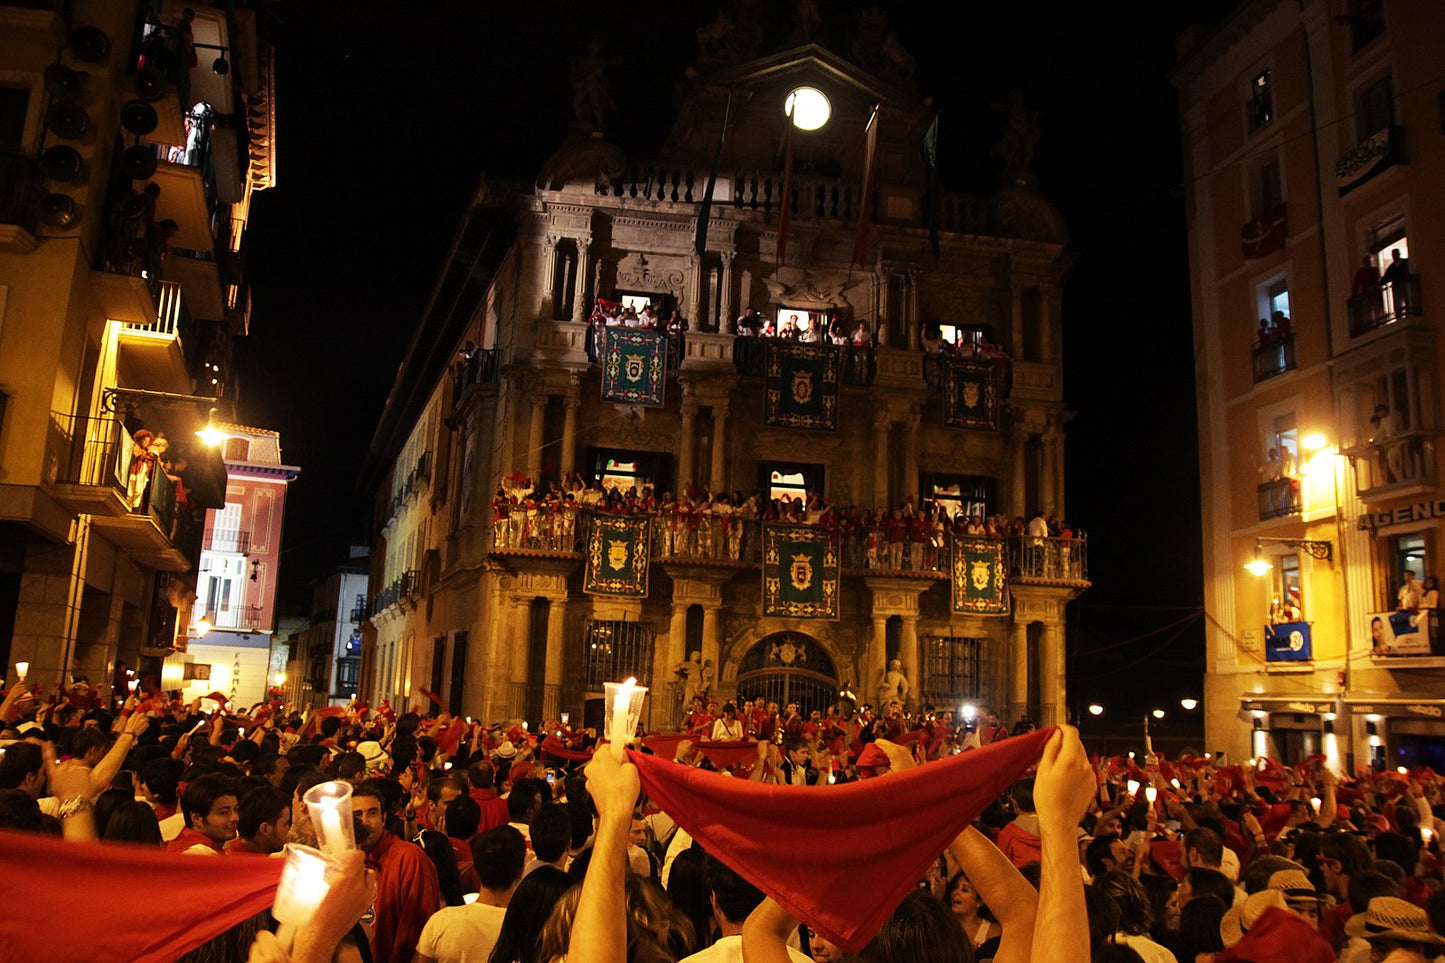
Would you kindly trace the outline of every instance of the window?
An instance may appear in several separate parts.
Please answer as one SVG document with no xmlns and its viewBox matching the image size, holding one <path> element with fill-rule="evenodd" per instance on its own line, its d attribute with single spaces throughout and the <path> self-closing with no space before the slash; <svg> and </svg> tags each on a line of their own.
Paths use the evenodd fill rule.
<svg viewBox="0 0 1445 963">
<path fill-rule="evenodd" d="M 1375 134 L 1394 125 L 1394 101 L 1392 80 L 1388 73 L 1359 91 L 1357 103 L 1357 140 L 1363 141 Z"/>
<path fill-rule="evenodd" d="M 1347 19 L 1350 27 L 1352 52 L 1357 52 L 1384 32 L 1385 26 L 1383 0 L 1350 0 L 1347 6 Z"/>
<path fill-rule="evenodd" d="M 650 685 L 654 641 L 656 637 L 655 628 L 651 622 L 595 620 L 587 624 L 584 636 L 585 654 L 585 683 L 587 691 L 602 691 L 604 683 L 633 677 L 645 685 Z"/>
<path fill-rule="evenodd" d="M 1270 71 L 1264 70 L 1252 79 L 1250 85 L 1250 96 L 1248 112 L 1249 128 L 1253 132 L 1271 120 L 1273 115 L 1272 100 L 1272 91 Z"/>
<path fill-rule="evenodd" d="M 1275 449 L 1282 463 L 1281 474 L 1291 478 L 1297 471 L 1295 458 L 1298 453 L 1298 440 L 1295 414 L 1291 412 L 1277 417 L 1273 420 L 1273 428 L 1269 444 L 1271 448 Z"/>
<path fill-rule="evenodd" d="M 977 347 L 984 341 L 991 341 L 991 326 L 983 324 L 966 324 L 944 323 L 940 322 L 936 325 L 941 339 L 949 344 L 956 346 L 965 342 Z"/>
<path fill-rule="evenodd" d="M 1261 217 L 1278 207 L 1283 201 L 1280 163 L 1278 156 L 1272 156 L 1256 169 L 1255 182 L 1255 218 Z"/>
<path fill-rule="evenodd" d="M 1290 311 L 1288 285 L 1286 279 L 1281 279 L 1267 285 L 1264 291 L 1267 314 L 1273 320 L 1277 314 L 1283 315 L 1287 320 L 1290 316 Z"/>
<path fill-rule="evenodd" d="M 1275 558 L 1274 581 L 1270 606 L 1271 623 L 1305 621 L 1299 554 L 1287 554 Z"/>
<path fill-rule="evenodd" d="M 240 533 L 241 507 L 240 503 L 227 503 L 224 509 L 217 510 L 213 517 L 213 527 L 210 547 L 212 551 L 231 552 L 242 552 Z"/>
<path fill-rule="evenodd" d="M 249 439 L 235 437 L 226 439 L 223 456 L 224 460 L 242 462 L 248 460 L 250 443 Z"/>
<path fill-rule="evenodd" d="M 766 462 L 758 464 L 759 488 L 768 499 L 798 499 L 806 503 L 809 492 L 823 493 L 824 466 L 815 464 L 782 462 Z"/>
<path fill-rule="evenodd" d="M 985 640 L 976 638 L 948 637 L 934 637 L 921 641 L 923 668 L 922 700 L 943 710 L 956 709 L 957 704 L 965 700 L 976 699 L 980 696 L 980 654 Z"/>
<path fill-rule="evenodd" d="M 1393 552 L 1394 562 L 1393 571 L 1387 574 L 1390 581 L 1390 597 L 1393 603 L 1395 593 L 1403 581 L 1403 573 L 1408 570 L 1414 572 L 1417 579 L 1422 580 L 1430 571 L 1427 564 L 1428 558 L 1426 548 L 1425 536 L 1421 533 L 1411 533 L 1396 536 L 1393 540 Z"/>
<path fill-rule="evenodd" d="M 924 500 L 933 499 L 944 509 L 951 519 L 961 513 L 966 517 L 976 516 L 985 518 L 994 511 L 996 483 L 991 477 L 926 473 L 921 476 L 920 493 Z"/>
<path fill-rule="evenodd" d="M 591 453 L 592 472 L 590 480 L 606 489 L 619 489 L 624 492 L 635 485 L 640 492 L 644 486 L 652 485 L 658 493 L 669 490 L 670 482 L 669 456 L 659 452 L 617 449 L 593 449 Z"/>
</svg>

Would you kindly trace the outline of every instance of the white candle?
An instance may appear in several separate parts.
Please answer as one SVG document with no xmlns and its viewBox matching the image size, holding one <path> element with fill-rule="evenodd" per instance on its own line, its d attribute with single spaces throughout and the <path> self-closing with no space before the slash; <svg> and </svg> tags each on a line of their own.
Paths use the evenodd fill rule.
<svg viewBox="0 0 1445 963">
<path fill-rule="evenodd" d="M 1140 784 L 1137 780 L 1131 779 L 1127 781 L 1127 791 L 1130 796 L 1134 796 L 1137 794 Z"/>
<path fill-rule="evenodd" d="M 1157 798 L 1157 790 L 1154 786 L 1150 786 L 1145 789 L 1145 794 L 1147 802 L 1151 805 L 1153 805 Z"/>
<path fill-rule="evenodd" d="M 636 684 L 635 678 L 630 677 L 619 685 L 613 701 L 612 727 L 609 736 L 611 748 L 614 758 L 621 763 L 625 758 L 625 748 L 632 738 L 629 729 L 631 700 Z"/>
<path fill-rule="evenodd" d="M 25 661 L 16 662 L 16 669 L 19 681 L 24 682 L 27 676 L 29 667 L 29 663 Z"/>
<path fill-rule="evenodd" d="M 331 856 L 342 857 L 347 851 L 345 836 L 341 821 L 341 817 L 333 800 L 326 800 L 326 805 L 320 809 L 321 823 L 319 837 L 322 850 Z"/>
</svg>

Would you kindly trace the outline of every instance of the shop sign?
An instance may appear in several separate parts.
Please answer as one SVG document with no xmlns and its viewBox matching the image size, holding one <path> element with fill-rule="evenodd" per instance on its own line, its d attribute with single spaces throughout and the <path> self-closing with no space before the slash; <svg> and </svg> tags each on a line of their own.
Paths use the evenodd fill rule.
<svg viewBox="0 0 1445 963">
<path fill-rule="evenodd" d="M 1445 499 L 1403 505 L 1386 511 L 1361 514 L 1358 521 L 1358 530 L 1371 531 L 1391 526 L 1445 518 Z"/>
</svg>

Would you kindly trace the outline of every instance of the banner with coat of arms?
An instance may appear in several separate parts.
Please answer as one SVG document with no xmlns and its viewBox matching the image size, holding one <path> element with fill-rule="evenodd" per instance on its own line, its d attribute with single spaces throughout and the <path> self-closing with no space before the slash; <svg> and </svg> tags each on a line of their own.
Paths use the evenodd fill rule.
<svg viewBox="0 0 1445 963">
<path fill-rule="evenodd" d="M 603 400 L 652 407 L 663 407 L 666 378 L 667 337 L 665 332 L 614 327 L 604 328 L 601 389 Z"/>
<path fill-rule="evenodd" d="M 583 588 L 585 594 L 640 598 L 648 596 L 648 577 L 650 534 L 649 518 L 645 516 L 618 516 L 598 514 L 591 516 L 587 542 Z"/>
<path fill-rule="evenodd" d="M 999 379 L 997 366 L 990 360 L 964 358 L 944 359 L 944 419 L 947 426 L 990 431 L 999 431 Z"/>
<path fill-rule="evenodd" d="M 837 533 L 813 526 L 781 525 L 765 525 L 763 531 L 763 615 L 800 618 L 839 619 L 840 558 Z"/>
<path fill-rule="evenodd" d="M 765 421 L 766 425 L 814 430 L 835 431 L 837 426 L 837 401 L 840 372 L 839 351 L 831 345 L 773 342 L 768 347 L 765 386 L 766 390 Z"/>
<path fill-rule="evenodd" d="M 990 615 L 1007 615 L 1010 609 L 1007 588 L 1007 566 L 1004 541 L 1000 539 L 966 538 L 954 538 L 952 545 L 951 578 L 952 611 L 959 614 Z"/>
</svg>

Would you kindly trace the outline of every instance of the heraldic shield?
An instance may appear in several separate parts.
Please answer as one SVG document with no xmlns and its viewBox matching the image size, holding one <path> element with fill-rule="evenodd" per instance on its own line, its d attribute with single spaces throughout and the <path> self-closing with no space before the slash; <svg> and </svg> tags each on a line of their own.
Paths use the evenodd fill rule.
<svg viewBox="0 0 1445 963">
<path fill-rule="evenodd" d="M 837 534 L 816 526 L 776 525 L 764 525 L 763 538 L 763 615 L 798 618 L 839 619 L 839 550 Z"/>
<path fill-rule="evenodd" d="M 952 542 L 951 582 L 952 610 L 960 614 L 991 615 L 1007 615 L 1009 611 L 1009 598 L 1007 590 L 1007 566 L 1004 541 L 1000 539 L 970 538 L 954 538 Z"/>
<path fill-rule="evenodd" d="M 666 377 L 667 343 L 665 332 L 614 327 L 604 329 L 601 390 L 603 400 L 650 407 L 664 406 Z"/>
<path fill-rule="evenodd" d="M 999 431 L 999 371 L 994 361 L 970 358 L 945 358 L 943 367 L 944 381 L 944 419 L 947 426 L 989 431 Z"/>
<path fill-rule="evenodd" d="M 836 431 L 837 399 L 841 365 L 839 348 L 829 345 L 776 341 L 768 343 L 767 351 L 765 424 L 773 426 L 832 431 Z"/>
<path fill-rule="evenodd" d="M 648 596 L 648 575 L 650 539 L 650 520 L 646 517 L 594 514 L 589 516 L 589 528 L 587 534 L 583 590 L 586 594 L 636 598 Z"/>
</svg>

